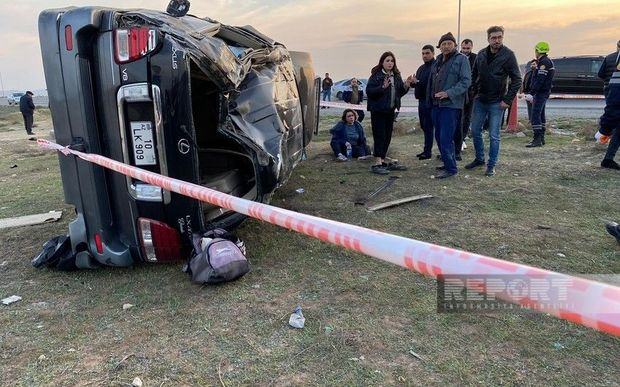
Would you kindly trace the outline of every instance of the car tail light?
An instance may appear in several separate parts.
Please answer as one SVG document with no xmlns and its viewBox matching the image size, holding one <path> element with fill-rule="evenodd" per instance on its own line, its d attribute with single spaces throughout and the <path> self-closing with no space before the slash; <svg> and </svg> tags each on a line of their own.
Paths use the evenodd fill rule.
<svg viewBox="0 0 620 387">
<path fill-rule="evenodd" d="M 138 221 L 139 236 L 143 252 L 146 260 L 150 262 L 177 261 L 182 259 L 182 248 L 180 236 L 177 230 L 164 223 L 150 219 L 144 218 L 139 218 Z"/>
<path fill-rule="evenodd" d="M 123 63 L 132 61 L 142 57 L 155 49 L 157 45 L 157 30 L 143 27 L 141 28 L 119 29 L 115 31 L 116 57 L 117 63 Z"/>
<path fill-rule="evenodd" d="M 98 254 L 103 254 L 103 243 L 100 234 L 95 234 L 95 241 L 96 247 Z"/>
<path fill-rule="evenodd" d="M 66 47 L 67 51 L 72 51 L 73 47 L 73 40 L 72 27 L 71 25 L 67 25 L 66 27 L 65 25 L 65 37 Z"/>
</svg>

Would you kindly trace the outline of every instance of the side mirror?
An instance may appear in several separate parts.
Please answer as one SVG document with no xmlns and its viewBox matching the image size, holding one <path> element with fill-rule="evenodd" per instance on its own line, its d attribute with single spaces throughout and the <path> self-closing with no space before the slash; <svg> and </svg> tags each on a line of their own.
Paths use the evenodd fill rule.
<svg viewBox="0 0 620 387">
<path fill-rule="evenodd" d="M 180 17 L 184 16 L 188 13 L 190 5 L 189 0 L 170 0 L 168 5 L 166 11 L 169 15 L 176 17 Z"/>
</svg>

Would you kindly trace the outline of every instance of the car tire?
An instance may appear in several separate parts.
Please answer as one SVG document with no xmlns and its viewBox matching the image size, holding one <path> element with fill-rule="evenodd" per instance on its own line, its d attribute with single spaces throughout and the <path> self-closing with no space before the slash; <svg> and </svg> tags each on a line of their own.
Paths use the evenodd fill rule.
<svg viewBox="0 0 620 387">
<path fill-rule="evenodd" d="M 336 97 L 337 99 L 342 100 L 342 96 L 343 94 L 340 90 L 338 93 L 337 91 Z"/>
</svg>

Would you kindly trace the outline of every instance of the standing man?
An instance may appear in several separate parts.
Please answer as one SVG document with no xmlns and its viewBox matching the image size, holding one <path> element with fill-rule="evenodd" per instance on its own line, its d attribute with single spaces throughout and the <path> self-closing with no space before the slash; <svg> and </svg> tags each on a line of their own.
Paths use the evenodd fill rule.
<svg viewBox="0 0 620 387">
<path fill-rule="evenodd" d="M 331 101 L 331 89 L 333 85 L 333 80 L 329 77 L 329 73 L 325 73 L 325 77 L 322 81 L 322 96 L 323 101 Z"/>
<path fill-rule="evenodd" d="M 598 77 L 604 80 L 604 93 L 606 99 L 609 92 L 609 81 L 614 71 L 617 71 L 617 68 L 620 64 L 620 39 L 617 43 L 617 51 L 612 53 L 605 57 L 600 68 L 598 73 Z"/>
<path fill-rule="evenodd" d="M 599 142 L 603 142 L 600 135 L 611 136 L 605 156 L 601 163 L 601 168 L 607 168 L 616 170 L 620 170 L 620 165 L 614 161 L 615 156 L 620 146 L 620 64 L 616 70 L 612 75 L 609 81 L 608 93 L 604 113 L 600 118 L 600 127 L 599 132 L 596 137 Z"/>
<path fill-rule="evenodd" d="M 549 46 L 547 42 L 542 41 L 536 44 L 535 48 L 536 62 L 536 66 L 533 71 L 530 84 L 529 91 L 532 98 L 532 105 L 530 121 L 534 135 L 533 140 L 525 147 L 540 147 L 545 145 L 545 132 L 546 128 L 545 107 L 551 91 L 553 77 L 555 71 L 553 62 L 548 58 Z"/>
<path fill-rule="evenodd" d="M 20 110 L 23 116 L 24 120 L 24 124 L 28 135 L 33 135 L 32 129 L 33 125 L 33 115 L 35 108 L 32 98 L 33 94 L 31 91 L 26 91 L 25 95 L 20 98 Z"/>
<path fill-rule="evenodd" d="M 342 98 L 345 102 L 356 105 L 361 105 L 363 100 L 364 94 L 359 85 L 359 81 L 355 78 L 351 78 L 351 91 L 347 90 L 343 91 Z M 357 121 L 361 123 L 365 116 L 364 110 L 354 110 L 357 114 Z"/>
<path fill-rule="evenodd" d="M 489 158 L 485 175 L 489 177 L 495 175 L 495 167 L 498 159 L 500 146 L 500 129 L 502 117 L 505 110 L 510 106 L 522 83 L 520 71 L 515 55 L 512 50 L 503 45 L 504 28 L 500 26 L 493 26 L 487 29 L 487 37 L 489 45 L 478 52 L 473 73 L 474 88 L 477 96 L 474 101 L 472 125 L 472 131 L 476 156 L 475 160 L 468 164 L 465 168 L 470 169 L 485 165 L 484 143 L 482 137 L 482 131 L 485 120 L 488 116 L 489 123 L 488 127 L 490 140 Z"/>
<path fill-rule="evenodd" d="M 471 122 L 471 118 L 474 94 L 474 88 L 472 84 L 468 90 L 467 96 L 461 117 L 460 118 L 455 133 L 455 151 L 456 155 L 455 157 L 457 161 L 461 161 L 461 152 L 463 148 L 463 144 L 466 137 L 468 135 Z M 474 67 L 477 54 L 472 52 L 473 46 L 473 41 L 470 39 L 464 39 L 461 44 L 461 54 L 465 55 L 468 59 L 472 72 Z"/>
<path fill-rule="evenodd" d="M 471 69 L 467 58 L 456 50 L 456 38 L 449 32 L 440 38 L 437 48 L 441 49 L 441 53 L 431 67 L 431 73 L 427 90 L 427 99 L 432 102 L 432 119 L 434 128 L 439 134 L 438 136 L 443 167 L 437 167 L 444 172 L 434 177 L 440 179 L 455 176 L 458 172 L 455 156 L 454 134 L 464 105 L 467 91 L 471 84 Z"/>
<path fill-rule="evenodd" d="M 424 135 L 424 147 L 422 152 L 416 155 L 420 160 L 430 159 L 432 156 L 432 151 L 434 134 L 434 130 L 432 120 L 432 102 L 427 99 L 427 88 L 431 72 L 431 67 L 435 61 L 434 54 L 434 47 L 429 44 L 422 47 L 422 59 L 424 63 L 417 69 L 416 73 L 413 77 L 413 81 L 415 98 L 418 99 L 418 113 L 420 125 Z"/>
</svg>

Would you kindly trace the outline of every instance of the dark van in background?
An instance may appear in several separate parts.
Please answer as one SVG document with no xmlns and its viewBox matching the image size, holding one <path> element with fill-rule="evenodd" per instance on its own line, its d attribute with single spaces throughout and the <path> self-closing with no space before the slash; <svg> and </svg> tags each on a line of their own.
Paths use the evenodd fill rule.
<svg viewBox="0 0 620 387">
<path fill-rule="evenodd" d="M 573 56 L 571 57 L 551 58 L 554 63 L 555 71 L 552 90 L 552 94 L 603 94 L 603 80 L 599 79 L 597 74 L 605 56 Z"/>
</svg>

